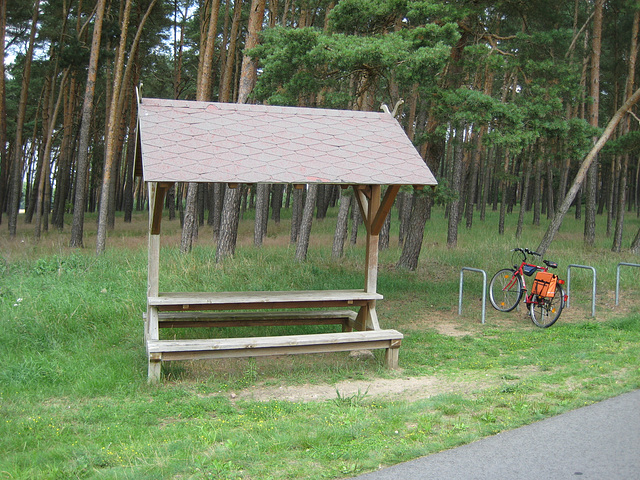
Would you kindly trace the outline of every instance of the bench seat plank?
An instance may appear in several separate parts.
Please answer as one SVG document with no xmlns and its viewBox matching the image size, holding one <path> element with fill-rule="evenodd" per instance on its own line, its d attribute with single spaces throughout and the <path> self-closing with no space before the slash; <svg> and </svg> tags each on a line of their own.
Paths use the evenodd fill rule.
<svg viewBox="0 0 640 480">
<path fill-rule="evenodd" d="M 298 311 L 263 311 L 241 312 L 197 311 L 164 311 L 158 313 L 159 328 L 225 327 L 250 326 L 316 325 L 334 324 L 353 328 L 358 313 L 352 310 Z"/>
<path fill-rule="evenodd" d="M 241 338 L 205 339 L 175 340 L 147 340 L 147 349 L 150 360 L 157 362 L 163 360 L 183 360 L 209 358 L 244 357 L 306 353 L 317 353 L 381 348 L 396 349 L 400 347 L 403 335 L 395 330 L 378 330 L 376 331 L 364 331 L 333 333 Z"/>
<path fill-rule="evenodd" d="M 367 304 L 372 301 L 380 300 L 384 297 L 377 293 L 372 293 L 361 290 L 309 290 L 305 291 L 290 291 L 268 292 L 259 291 L 239 292 L 164 292 L 156 296 L 148 297 L 148 304 L 162 310 L 169 311 L 173 310 L 206 309 L 220 310 L 229 309 L 257 309 L 280 308 L 295 308 L 336 307 L 353 305 L 360 306 Z"/>
</svg>

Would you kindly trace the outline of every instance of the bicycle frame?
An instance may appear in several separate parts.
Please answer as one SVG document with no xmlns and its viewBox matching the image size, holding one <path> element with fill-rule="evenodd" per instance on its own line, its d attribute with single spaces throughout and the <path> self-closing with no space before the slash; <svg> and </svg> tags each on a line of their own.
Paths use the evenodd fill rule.
<svg viewBox="0 0 640 480">
<path fill-rule="evenodd" d="M 531 319 L 536 326 L 547 328 L 556 322 L 561 313 L 567 298 L 562 287 L 565 282 L 549 272 L 550 268 L 557 268 L 557 263 L 542 259 L 543 266 L 527 262 L 527 255 L 542 256 L 528 249 L 517 248 L 513 250 L 520 258 L 512 258 L 512 268 L 505 268 L 498 270 L 489 283 L 489 296 L 492 306 L 501 312 L 509 312 L 516 308 L 523 298 L 529 312 Z M 535 288 L 529 291 L 525 277 L 533 275 L 537 272 L 547 272 L 546 279 L 539 280 L 549 282 L 555 280 L 557 287 L 554 292 L 548 291 L 546 285 L 543 290 Z"/>
<path fill-rule="evenodd" d="M 539 301 L 533 301 L 533 294 L 529 292 L 526 283 L 525 277 L 527 276 L 524 271 L 524 267 L 528 266 L 536 268 L 535 272 L 539 271 L 548 272 L 549 268 L 546 266 L 541 266 L 533 264 L 523 261 L 518 268 L 514 273 L 511 280 L 508 284 L 503 290 L 507 290 L 513 287 L 514 283 L 517 282 L 517 275 L 519 275 L 522 281 L 523 289 L 525 293 L 525 303 L 528 307 L 532 303 L 537 304 L 542 303 Z M 559 278 L 557 281 L 559 285 L 564 285 L 565 281 Z M 563 302 L 567 302 L 567 293 L 563 297 Z"/>
</svg>

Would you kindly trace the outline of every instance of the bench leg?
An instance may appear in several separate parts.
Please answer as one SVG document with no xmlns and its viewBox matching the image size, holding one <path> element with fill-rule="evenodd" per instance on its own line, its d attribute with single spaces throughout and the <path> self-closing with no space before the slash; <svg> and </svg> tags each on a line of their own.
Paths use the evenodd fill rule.
<svg viewBox="0 0 640 480">
<path fill-rule="evenodd" d="M 157 383 L 160 381 L 161 371 L 161 358 L 156 355 L 149 355 L 148 364 L 148 383 Z"/>
<path fill-rule="evenodd" d="M 398 369 L 399 348 L 387 348 L 385 351 L 385 364 L 387 368 L 392 369 Z"/>
</svg>

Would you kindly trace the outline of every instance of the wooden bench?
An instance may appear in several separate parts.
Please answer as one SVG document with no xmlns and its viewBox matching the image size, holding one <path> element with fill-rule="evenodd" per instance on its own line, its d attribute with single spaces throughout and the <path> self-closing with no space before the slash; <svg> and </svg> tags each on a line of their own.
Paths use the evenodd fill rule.
<svg viewBox="0 0 640 480">
<path fill-rule="evenodd" d="M 145 322 L 150 381 L 157 381 L 160 377 L 161 361 L 206 358 L 244 357 L 306 353 L 316 353 L 386 348 L 385 362 L 389 368 L 398 368 L 398 351 L 403 335 L 395 330 L 380 330 L 375 309 L 376 301 L 384 298 L 380 294 L 363 290 L 308 290 L 302 291 L 250 292 L 214 292 L 164 293 L 148 296 L 148 310 Z M 158 328 L 272 325 L 301 325 L 305 324 L 342 324 L 343 332 L 334 333 L 215 339 L 160 340 Z M 343 309 L 359 307 L 359 312 Z"/>
<path fill-rule="evenodd" d="M 374 331 L 361 331 L 332 333 L 240 338 L 173 340 L 147 340 L 147 348 L 150 362 L 156 364 L 162 361 L 200 359 L 208 359 L 238 357 L 251 357 L 311 353 L 319 353 L 360 350 L 367 349 L 386 349 L 385 362 L 389 368 L 397 368 L 398 360 L 398 352 L 403 336 L 400 332 L 393 330 L 376 330 Z"/>
<path fill-rule="evenodd" d="M 262 326 L 307 325 L 341 325 L 343 331 L 351 331 L 354 327 L 357 314 L 354 310 L 323 310 L 319 311 L 262 311 L 240 312 L 198 311 L 163 311 L 158 313 L 159 328 L 237 327 Z"/>
</svg>

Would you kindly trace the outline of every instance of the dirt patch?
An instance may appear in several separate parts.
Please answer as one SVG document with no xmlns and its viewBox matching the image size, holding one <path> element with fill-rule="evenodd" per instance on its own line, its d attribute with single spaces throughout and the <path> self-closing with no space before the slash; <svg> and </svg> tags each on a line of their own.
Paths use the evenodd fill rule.
<svg viewBox="0 0 640 480">
<path fill-rule="evenodd" d="M 497 385 L 500 380 L 494 376 L 494 380 L 463 379 L 455 380 L 427 376 L 425 377 L 407 377 L 391 379 L 357 380 L 347 380 L 339 382 L 334 385 L 329 384 L 288 386 L 253 386 L 241 391 L 229 394 L 231 399 L 235 400 L 274 401 L 272 400 L 299 402 L 324 401 L 339 398 L 345 398 L 363 396 L 369 398 L 374 398 L 384 396 L 385 400 L 396 397 L 406 401 L 413 401 L 427 398 L 446 393 L 469 393 L 475 390 L 482 389 Z"/>
</svg>

